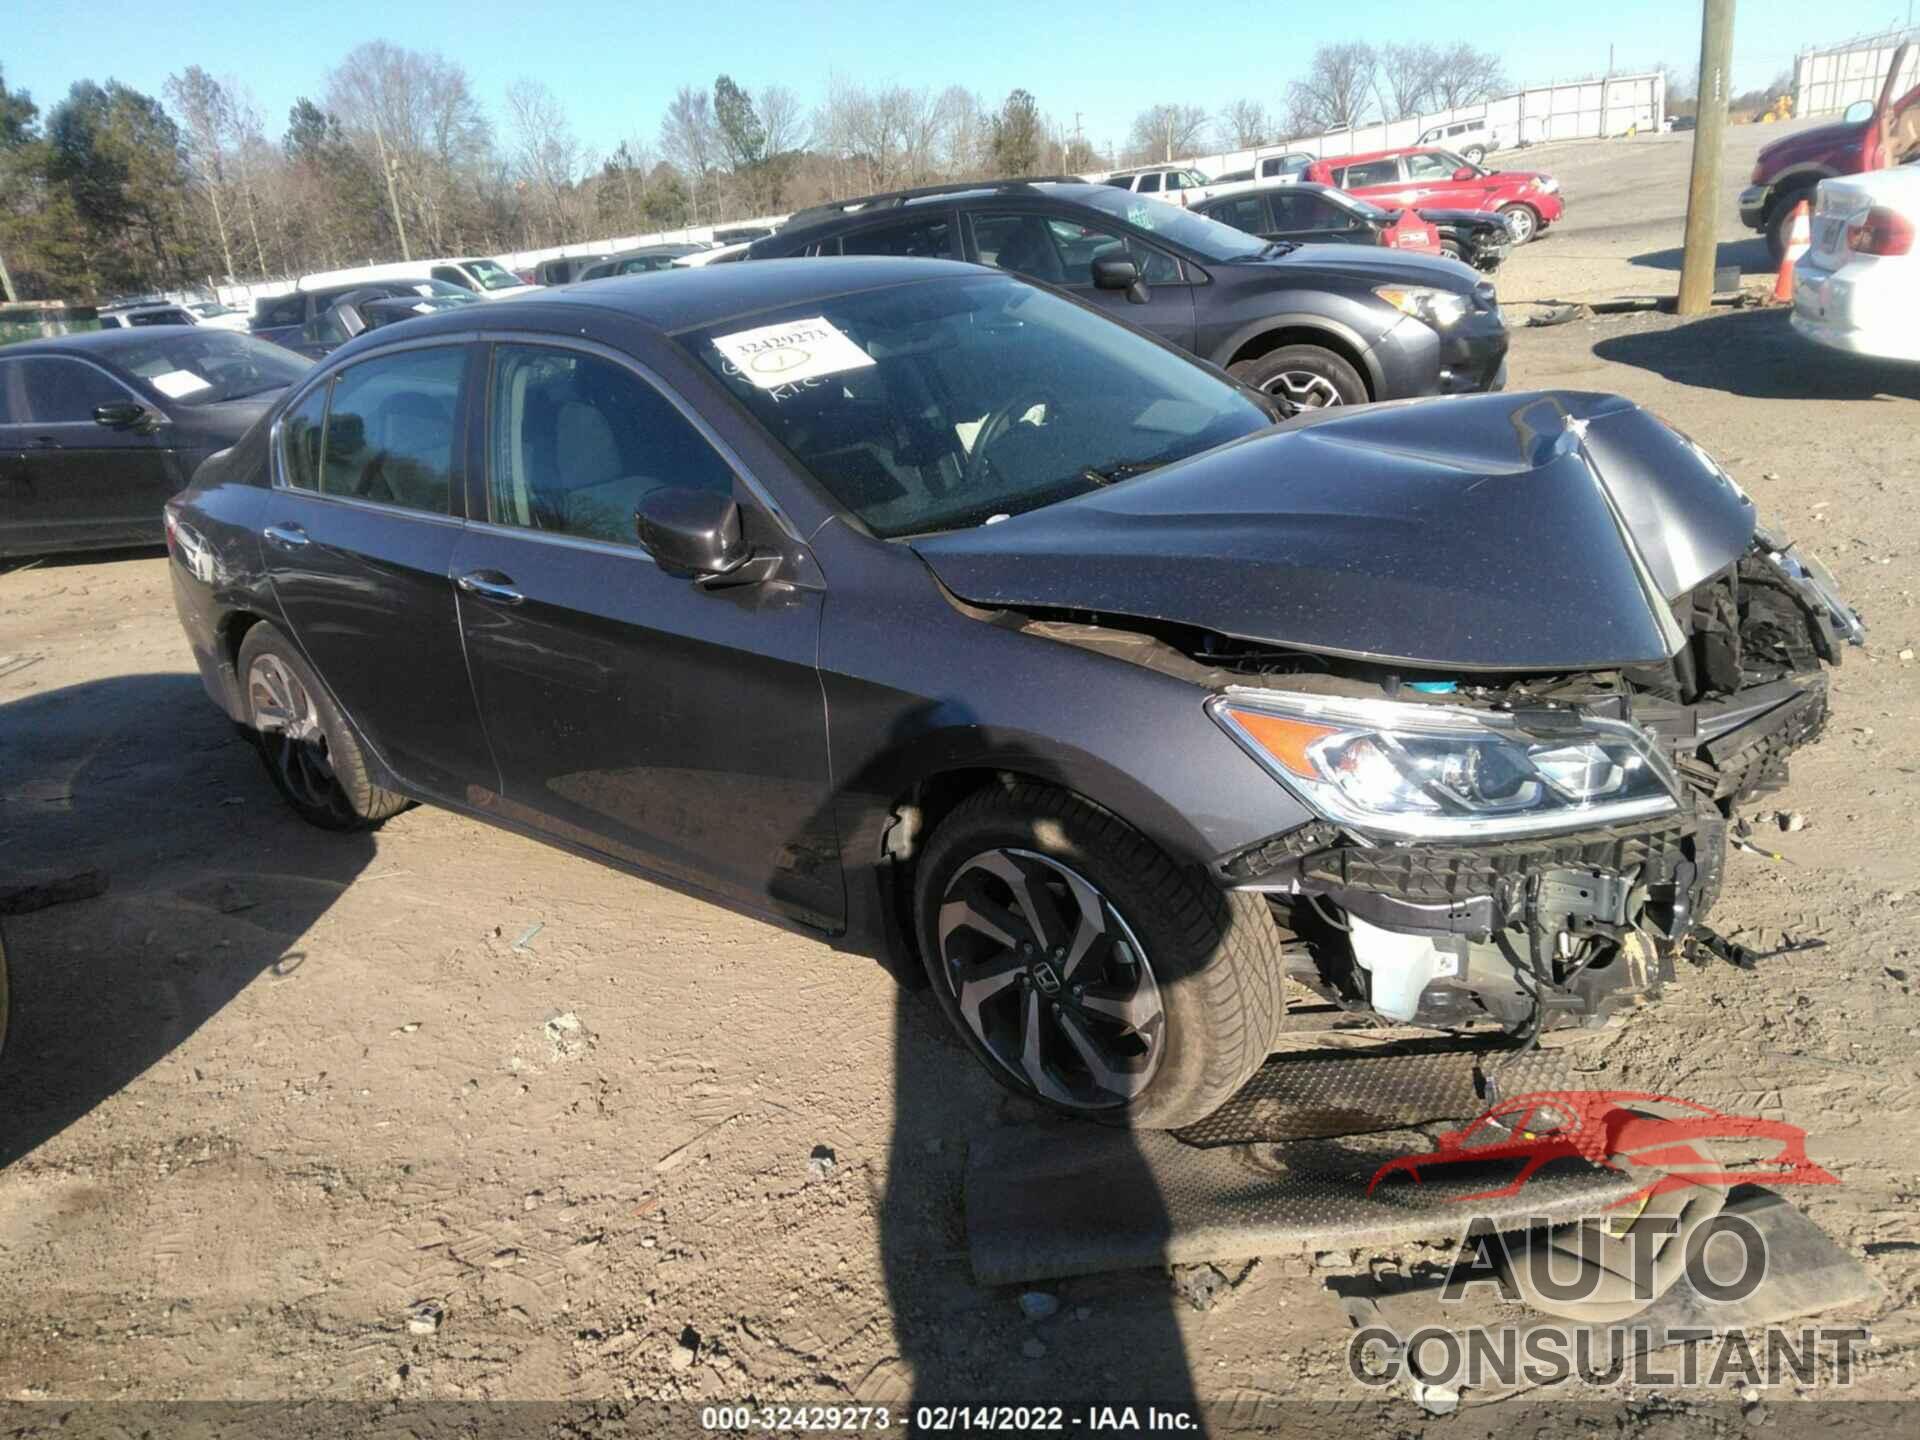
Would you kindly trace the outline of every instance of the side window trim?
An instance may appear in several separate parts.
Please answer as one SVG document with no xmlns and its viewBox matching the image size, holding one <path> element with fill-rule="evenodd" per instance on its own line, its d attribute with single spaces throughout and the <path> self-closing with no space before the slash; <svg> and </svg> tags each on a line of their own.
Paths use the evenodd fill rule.
<svg viewBox="0 0 1920 1440">
<path fill-rule="evenodd" d="M 539 332 L 489 331 L 474 337 L 491 347 L 485 364 L 486 390 L 477 407 L 481 433 L 490 436 L 497 353 L 501 346 L 543 347 L 591 356 L 610 363 L 647 384 L 677 412 L 728 467 L 739 484 L 793 542 L 802 540 L 791 519 L 735 451 L 665 377 L 637 357 L 585 338 L 554 336 Z M 493 517 L 492 445 L 484 445 L 479 487 L 487 499 L 484 514 L 470 518 L 466 523 L 518 536 L 604 549 L 615 553 L 651 557 L 636 541 L 631 545 L 533 529 L 496 521 Z"/>
</svg>

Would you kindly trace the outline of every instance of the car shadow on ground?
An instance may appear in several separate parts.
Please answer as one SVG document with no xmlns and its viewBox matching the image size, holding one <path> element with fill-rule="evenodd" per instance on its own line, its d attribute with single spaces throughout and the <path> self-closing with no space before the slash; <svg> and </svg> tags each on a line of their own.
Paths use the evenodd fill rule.
<svg viewBox="0 0 1920 1440">
<path fill-rule="evenodd" d="M 1716 268 L 1738 266 L 1744 276 L 1775 275 L 1779 265 L 1773 256 L 1765 239 L 1760 236 L 1743 240 L 1718 243 L 1716 255 Z M 1677 273 L 1682 268 L 1683 250 L 1680 246 L 1634 255 L 1629 263 L 1645 268 Z"/>
<path fill-rule="evenodd" d="M 1646 370 L 1679 384 L 1751 398 L 1814 400 L 1873 400 L 1887 398 L 1920 398 L 1920 369 L 1824 349 L 1791 330 L 1787 307 L 1723 311 L 1687 323 L 1664 316 L 1598 342 L 1593 349 L 1598 358 Z"/>
<path fill-rule="evenodd" d="M 104 893 L 8 917 L 12 1012 L 6 1049 L 0 1056 L 0 1170 L 29 1155 L 161 1062 L 247 985 L 297 972 L 300 939 L 366 865 L 373 852 L 372 836 L 327 834 L 307 827 L 281 805 L 255 753 L 207 698 L 193 674 L 124 675 L 27 695 L 0 707 L 0 882 L 7 888 L 96 869 L 107 876 Z"/>
<path fill-rule="evenodd" d="M 164 544 L 157 540 L 153 545 L 129 548 L 85 550 L 18 556 L 0 555 L 0 575 L 27 569 L 53 569 L 86 566 L 161 557 L 166 553 Z"/>
</svg>

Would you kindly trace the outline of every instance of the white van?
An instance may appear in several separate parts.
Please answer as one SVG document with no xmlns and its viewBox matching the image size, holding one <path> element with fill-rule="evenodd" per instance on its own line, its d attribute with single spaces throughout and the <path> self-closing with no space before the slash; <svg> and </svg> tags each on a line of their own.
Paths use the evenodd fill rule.
<svg viewBox="0 0 1920 1440">
<path fill-rule="evenodd" d="M 1432 127 L 1422 133 L 1417 142 L 1418 146 L 1443 148 L 1475 164 L 1480 164 L 1487 154 L 1503 148 L 1510 148 L 1517 139 L 1502 126 L 1490 126 L 1484 117 L 1453 121 Z"/>
</svg>

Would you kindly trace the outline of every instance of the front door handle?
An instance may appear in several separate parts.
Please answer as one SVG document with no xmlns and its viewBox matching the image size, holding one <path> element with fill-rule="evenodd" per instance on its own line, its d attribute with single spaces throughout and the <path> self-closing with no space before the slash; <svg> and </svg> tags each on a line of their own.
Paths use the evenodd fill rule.
<svg viewBox="0 0 1920 1440">
<path fill-rule="evenodd" d="M 309 537 L 301 526 L 289 523 L 283 525 L 279 524 L 266 526 L 262 534 L 271 543 L 287 549 L 295 549 L 303 547 L 310 543 Z"/>
<path fill-rule="evenodd" d="M 61 443 L 57 437 L 43 435 L 34 437 L 30 441 L 31 448 L 42 449 L 62 449 Z"/>
<path fill-rule="evenodd" d="M 495 570 L 479 570 L 463 575 L 457 579 L 456 584 L 463 591 L 497 603 L 508 605 L 520 605 L 524 600 L 524 594 L 513 588 L 511 578 Z"/>
</svg>

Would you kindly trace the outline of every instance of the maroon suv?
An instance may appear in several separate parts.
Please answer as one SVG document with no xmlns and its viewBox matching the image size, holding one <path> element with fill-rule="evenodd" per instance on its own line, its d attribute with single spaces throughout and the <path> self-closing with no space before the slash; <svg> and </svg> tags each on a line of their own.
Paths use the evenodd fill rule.
<svg viewBox="0 0 1920 1440">
<path fill-rule="evenodd" d="M 1759 151 L 1749 187 L 1742 191 L 1739 202 L 1743 224 L 1765 233 L 1776 261 L 1785 251 L 1785 230 L 1797 200 L 1812 200 L 1816 184 L 1824 178 L 1859 173 L 1905 162 L 1920 154 L 1920 85 L 1895 98 L 1898 80 L 1903 74 L 1913 46 L 1905 44 L 1896 52 L 1877 103 L 1862 100 L 1849 107 L 1840 121 L 1807 129 L 1766 145 Z"/>
</svg>

